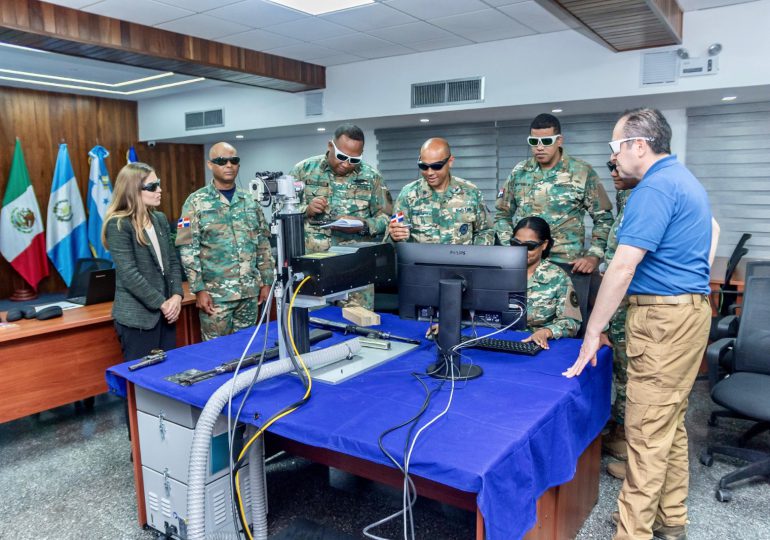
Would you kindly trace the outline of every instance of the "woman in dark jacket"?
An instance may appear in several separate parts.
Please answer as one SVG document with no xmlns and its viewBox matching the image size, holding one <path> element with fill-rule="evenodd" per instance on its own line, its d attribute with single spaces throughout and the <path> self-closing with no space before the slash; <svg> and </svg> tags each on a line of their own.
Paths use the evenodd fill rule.
<svg viewBox="0 0 770 540">
<path fill-rule="evenodd" d="M 112 202 L 107 211 L 102 232 L 102 243 L 111 253 L 116 269 L 116 289 L 112 313 L 125 360 L 134 360 L 145 356 L 153 349 L 169 350 L 176 346 L 176 333 L 175 324 L 181 311 L 182 290 L 180 265 L 170 233 L 166 216 L 158 209 L 161 199 L 160 181 L 151 166 L 136 162 L 123 166 L 116 179 Z"/>
</svg>

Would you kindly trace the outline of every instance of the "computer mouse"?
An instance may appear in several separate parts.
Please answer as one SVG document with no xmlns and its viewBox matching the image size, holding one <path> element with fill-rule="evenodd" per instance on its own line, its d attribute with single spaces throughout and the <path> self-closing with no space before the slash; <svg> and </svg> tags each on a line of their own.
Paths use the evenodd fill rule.
<svg viewBox="0 0 770 540">
<path fill-rule="evenodd" d="M 37 312 L 36 317 L 39 320 L 47 320 L 52 318 L 61 317 L 63 313 L 62 308 L 58 306 L 50 306 Z"/>
<path fill-rule="evenodd" d="M 23 315 L 20 309 L 16 308 L 14 309 L 8 310 L 6 317 L 7 322 L 14 322 L 19 320 L 23 318 Z"/>
<path fill-rule="evenodd" d="M 26 307 L 21 310 L 22 314 L 25 319 L 34 319 L 36 316 L 36 308 L 34 307 Z"/>
</svg>

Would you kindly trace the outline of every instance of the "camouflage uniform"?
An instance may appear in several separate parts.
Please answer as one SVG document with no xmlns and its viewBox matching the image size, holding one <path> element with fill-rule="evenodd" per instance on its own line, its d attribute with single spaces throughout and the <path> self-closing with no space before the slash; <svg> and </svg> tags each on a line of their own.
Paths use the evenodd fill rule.
<svg viewBox="0 0 770 540">
<path fill-rule="evenodd" d="M 212 297 L 216 313 L 210 316 L 201 311 L 200 318 L 203 339 L 208 340 L 255 324 L 257 316 L 257 304 L 260 286 L 273 284 L 275 263 L 272 256 L 269 241 L 269 228 L 262 212 L 247 192 L 237 188 L 230 202 L 212 183 L 189 195 L 183 206 L 181 218 L 177 226 L 176 245 L 180 247 L 181 260 L 186 272 L 191 292 L 207 291 Z"/>
<path fill-rule="evenodd" d="M 325 252 L 332 246 L 372 240 L 375 236 L 385 234 L 389 221 L 389 215 L 386 211 L 388 204 L 387 189 L 379 172 L 362 161 L 348 176 L 336 176 L 325 155 L 319 155 L 304 160 L 295 165 L 289 174 L 306 185 L 300 196 L 299 210 L 304 213 L 308 204 L 314 197 L 325 197 L 329 204 L 325 213 L 304 219 L 306 253 Z M 357 233 L 352 234 L 319 227 L 322 223 L 345 215 L 359 218 L 367 224 L 369 231 L 369 236 L 363 236 Z M 372 285 L 364 291 L 350 295 L 350 299 L 345 305 L 359 305 L 373 310 L 374 302 L 374 290 Z"/>
<path fill-rule="evenodd" d="M 558 339 L 562 337 L 573 337 L 578 332 L 582 319 L 579 307 L 578 299 L 568 275 L 560 268 L 544 258 L 538 265 L 533 275 L 528 279 L 527 288 L 527 331 L 532 332 L 542 328 L 550 329 L 553 334 L 553 339 Z"/>
<path fill-rule="evenodd" d="M 613 345 L 613 384 L 615 391 L 615 399 L 612 406 L 612 416 L 617 424 L 624 424 L 626 397 L 626 392 L 628 357 L 626 351 L 626 339 L 625 326 L 628 304 L 625 296 L 609 323 L 608 336 Z M 605 261 L 608 266 L 618 247 L 617 234 L 623 218 L 625 204 L 632 190 L 617 191 L 616 203 L 617 207 L 617 215 L 608 237 L 607 248 L 605 255 Z"/>
<path fill-rule="evenodd" d="M 458 177 L 451 176 L 445 192 L 437 192 L 422 178 L 408 184 L 402 189 L 396 201 L 394 211 L 403 211 L 405 223 L 411 225 L 409 242 L 424 243 L 494 245 L 494 229 L 489 226 L 488 213 L 481 191 L 473 184 Z"/>
<path fill-rule="evenodd" d="M 498 195 L 496 205 L 495 228 L 502 245 L 509 245 L 513 235 L 513 228 L 520 219 L 531 216 L 539 216 L 549 223 L 554 241 L 550 259 L 559 263 L 567 263 L 582 256 L 595 256 L 601 259 L 604 255 L 608 233 L 612 224 L 611 204 L 596 173 L 588 163 L 569 156 L 564 151 L 560 160 L 552 169 L 543 172 L 534 157 L 518 163 L 512 171 Z M 593 219 L 593 226 L 591 246 L 585 253 L 583 248 L 585 236 L 584 217 L 586 210 Z"/>
</svg>

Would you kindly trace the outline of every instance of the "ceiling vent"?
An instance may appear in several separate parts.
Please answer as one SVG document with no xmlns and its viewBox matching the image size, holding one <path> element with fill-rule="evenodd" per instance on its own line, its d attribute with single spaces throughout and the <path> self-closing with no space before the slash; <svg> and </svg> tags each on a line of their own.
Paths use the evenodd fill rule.
<svg viewBox="0 0 770 540">
<path fill-rule="evenodd" d="M 323 115 L 323 92 L 310 92 L 305 94 L 305 111 L 306 117 L 320 116 Z"/>
<path fill-rule="evenodd" d="M 441 105 L 480 102 L 484 100 L 484 77 L 475 77 L 475 78 L 419 83 L 412 84 L 411 91 L 411 108 Z"/>
<path fill-rule="evenodd" d="M 214 110 L 185 113 L 185 127 L 186 131 L 219 127 L 224 127 L 224 113 L 223 109 L 216 109 Z"/>
<path fill-rule="evenodd" d="M 678 73 L 678 57 L 676 51 L 667 51 L 663 52 L 642 53 L 641 80 L 641 86 L 672 84 L 677 81 Z"/>
</svg>

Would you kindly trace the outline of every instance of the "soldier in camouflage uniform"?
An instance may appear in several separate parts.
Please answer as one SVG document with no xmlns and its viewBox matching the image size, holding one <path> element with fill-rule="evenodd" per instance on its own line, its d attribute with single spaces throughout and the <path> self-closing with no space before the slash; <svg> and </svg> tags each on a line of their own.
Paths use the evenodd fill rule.
<svg viewBox="0 0 770 540">
<path fill-rule="evenodd" d="M 527 246 L 527 330 L 534 333 L 523 341 L 533 341 L 542 347 L 548 349 L 548 339 L 558 339 L 562 337 L 573 337 L 577 332 L 582 321 L 578 300 L 570 278 L 563 269 L 543 258 L 548 257 L 553 241 L 548 223 L 542 218 L 534 216 L 519 220 L 513 232 L 512 245 Z"/>
<path fill-rule="evenodd" d="M 305 212 L 305 245 L 307 253 L 324 252 L 333 246 L 356 242 L 371 241 L 374 237 L 385 233 L 389 218 L 386 209 L 388 205 L 387 189 L 379 172 L 361 159 L 364 147 L 364 135 L 360 128 L 351 124 L 346 124 L 336 128 L 333 140 L 329 141 L 326 154 L 308 158 L 295 165 L 289 174 L 306 185 L 300 196 L 299 210 Z M 374 302 L 374 287 L 369 287 L 365 292 L 352 294 L 346 305 L 359 305 L 372 310 Z M 341 218 L 362 220 L 364 227 L 350 228 L 320 228 L 324 224 Z"/>
<path fill-rule="evenodd" d="M 176 245 L 180 247 L 182 263 L 187 274 L 190 290 L 196 294 L 196 305 L 199 309 L 202 337 L 207 340 L 254 325 L 257 318 L 257 306 L 267 298 L 274 276 L 275 264 L 271 253 L 269 241 L 270 232 L 263 214 L 248 192 L 237 187 L 235 183 L 239 168 L 239 159 L 235 148 L 226 143 L 217 143 L 209 151 L 208 168 L 212 171 L 213 182 L 191 194 L 183 205 L 182 214 L 177 226 Z"/>
<path fill-rule="evenodd" d="M 494 230 L 490 227 L 487 210 L 480 190 L 473 184 L 450 174 L 454 159 L 446 139 L 431 138 L 421 146 L 418 164 L 423 178 L 407 184 L 401 191 L 394 207 L 394 212 L 403 212 L 403 221 L 392 220 L 389 226 L 389 235 L 393 240 L 423 243 L 494 245 Z"/>
<path fill-rule="evenodd" d="M 513 235 L 513 225 L 526 216 L 540 216 L 550 223 L 555 243 L 550 258 L 561 266 L 572 265 L 572 272 L 590 274 L 597 268 L 604 253 L 608 234 L 612 224 L 611 204 L 596 173 L 588 163 L 570 156 L 563 151 L 561 129 L 558 119 L 549 114 L 541 114 L 532 121 L 528 142 L 532 149 L 533 157 L 517 164 L 498 194 L 496 205 L 495 227 L 502 245 L 509 245 Z M 584 253 L 583 248 L 585 235 L 584 218 L 586 211 L 592 217 L 593 225 L 591 247 Z"/>
<path fill-rule="evenodd" d="M 615 458 L 625 461 L 627 457 L 627 447 L 625 437 L 624 427 L 628 357 L 626 351 L 626 344 L 625 325 L 628 306 L 628 301 L 624 298 L 609 323 L 608 336 L 613 348 L 613 387 L 615 395 L 611 413 L 614 424 L 611 428 L 608 436 L 603 439 L 603 449 Z M 623 219 L 624 208 L 632 189 L 640 182 L 636 179 L 625 179 L 620 177 L 614 162 L 610 160 L 607 164 L 617 192 L 616 197 L 617 214 L 609 234 L 605 256 L 605 264 L 609 265 L 618 247 L 617 234 Z M 622 479 L 625 477 L 625 463 L 612 462 L 608 464 L 607 469 L 612 476 Z"/>
</svg>

